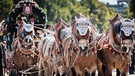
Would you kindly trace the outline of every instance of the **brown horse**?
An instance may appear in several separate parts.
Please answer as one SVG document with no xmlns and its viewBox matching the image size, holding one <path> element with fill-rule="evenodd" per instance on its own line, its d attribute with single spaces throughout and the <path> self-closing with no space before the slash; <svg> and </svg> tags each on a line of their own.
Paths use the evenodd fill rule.
<svg viewBox="0 0 135 76">
<path fill-rule="evenodd" d="M 101 76 L 112 76 L 112 70 L 118 68 L 120 71 L 121 76 L 126 76 L 127 70 L 128 72 L 129 65 L 131 60 L 130 59 L 131 51 L 133 40 L 133 36 L 132 38 L 134 31 L 134 20 L 127 19 L 123 19 L 118 13 L 110 22 L 111 26 L 110 27 L 105 34 L 101 35 L 100 39 L 98 39 L 98 50 L 99 48 L 98 55 L 98 75 Z"/>
<path fill-rule="evenodd" d="M 19 72 L 20 71 L 28 69 L 30 66 L 36 64 L 37 60 L 37 56 L 35 43 L 33 39 L 34 39 L 34 26 L 29 24 L 26 24 L 24 23 L 22 28 L 18 31 L 17 38 L 15 39 L 14 40 L 12 44 L 13 55 L 14 63 L 18 73 L 18 75 L 20 75 Z M 34 75 L 33 73 L 32 75 Z"/>
<path fill-rule="evenodd" d="M 92 76 L 95 75 L 95 72 L 97 68 L 97 54 L 95 48 L 95 46 L 94 46 L 96 42 L 95 41 L 95 36 L 96 30 L 92 24 L 91 24 L 87 18 L 80 14 L 79 13 L 78 19 L 76 16 L 75 19 L 73 22 L 72 27 L 73 25 L 71 35 L 66 36 L 65 38 L 61 37 L 63 49 L 64 49 L 64 56 L 66 59 L 66 65 L 68 68 L 70 74 L 71 72 L 70 76 L 71 75 L 75 76 L 72 73 L 70 68 L 74 68 L 75 72 L 76 72 L 76 76 L 82 76 L 84 75 L 86 71 Z"/>
<path fill-rule="evenodd" d="M 39 65 L 39 76 L 42 74 L 40 70 L 41 70 L 43 69 L 45 73 L 44 75 L 47 76 L 54 74 L 53 75 L 55 74 L 56 76 L 63 75 L 66 71 L 65 63 L 64 59 L 64 55 L 61 44 L 60 45 L 59 37 L 58 39 L 56 32 L 55 35 L 53 31 L 52 33 L 51 33 L 42 39 L 39 43 L 39 48 L 38 46 L 39 50 L 39 54 L 40 58 Z M 64 23 L 62 19 L 60 19 L 56 25 L 56 29 L 58 25 L 59 26 L 61 27 L 61 25 L 59 25 Z"/>
</svg>

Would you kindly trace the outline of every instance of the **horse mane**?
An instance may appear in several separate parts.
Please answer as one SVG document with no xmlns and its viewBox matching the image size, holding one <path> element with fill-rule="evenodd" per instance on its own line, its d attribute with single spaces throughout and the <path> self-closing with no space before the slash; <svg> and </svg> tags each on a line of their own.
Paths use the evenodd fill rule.
<svg viewBox="0 0 135 76">
<path fill-rule="evenodd" d="M 74 19 L 71 25 L 72 25 L 72 35 L 75 36 L 74 33 L 75 35 L 75 30 L 76 28 L 75 23 L 76 25 L 76 20 Z M 79 19 L 82 18 L 87 18 L 85 16 L 80 13 L 75 16 L 76 17 Z"/>
<path fill-rule="evenodd" d="M 92 39 L 96 39 L 96 37 L 98 34 L 98 32 L 94 25 L 93 25 L 91 20 L 89 20 L 90 23 L 89 30 L 92 35 Z M 72 34 L 75 38 L 75 34 L 76 27 L 75 23 L 76 25 L 76 20 L 74 19 L 72 23 Z M 76 16 L 74 17 L 77 17 L 78 19 L 83 18 L 87 18 L 85 16 L 80 13 Z"/>
<path fill-rule="evenodd" d="M 116 34 L 120 33 L 120 23 L 121 25 L 120 19 L 122 19 L 122 18 L 118 12 L 115 17 L 111 20 L 110 21 L 109 33 L 110 37 L 110 41 L 114 44 L 116 44 L 116 41 L 114 40 L 116 36 Z M 114 29 L 115 29 L 115 30 L 114 31 Z"/>
<path fill-rule="evenodd" d="M 120 33 L 120 28 L 121 22 L 119 21 L 115 23 L 113 29 L 116 29 L 114 30 L 116 31 L 113 30 L 114 38 L 116 34 Z"/>
<path fill-rule="evenodd" d="M 60 31 L 65 28 L 69 27 L 69 23 L 68 25 L 61 17 L 60 19 L 56 25 L 55 28 L 55 37 L 57 42 L 60 42 L 60 37 L 59 34 L 60 36 Z"/>
</svg>

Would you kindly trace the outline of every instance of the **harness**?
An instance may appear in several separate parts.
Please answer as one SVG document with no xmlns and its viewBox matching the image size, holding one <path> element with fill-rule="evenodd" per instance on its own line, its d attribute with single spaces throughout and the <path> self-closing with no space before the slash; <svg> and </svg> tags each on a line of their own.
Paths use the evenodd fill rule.
<svg viewBox="0 0 135 76">
<path fill-rule="evenodd" d="M 35 51 L 36 47 L 35 44 L 36 43 L 32 40 L 31 44 L 27 44 L 32 46 L 30 47 L 32 48 L 27 49 L 24 47 L 23 46 L 25 45 L 25 41 L 23 40 L 26 40 L 21 38 L 22 36 L 21 30 L 20 32 L 19 30 L 17 38 L 16 41 L 17 39 L 17 43 L 18 49 L 15 51 L 20 51 L 21 53 L 21 55 L 27 56 L 28 59 L 30 55 L 33 57 L 36 55 L 37 57 L 38 55 Z M 21 37 L 19 35 L 20 33 Z"/>
<path fill-rule="evenodd" d="M 76 61 L 79 56 L 86 55 L 87 58 L 89 55 L 92 55 L 96 53 L 97 52 L 93 50 L 96 50 L 96 43 L 97 41 L 92 39 L 92 34 L 93 33 L 89 32 L 89 35 L 87 39 L 85 39 L 89 41 L 89 40 L 92 42 L 88 43 L 88 49 L 85 51 L 81 51 L 81 48 L 80 50 L 78 43 L 79 45 L 79 43 L 75 35 L 72 35 L 72 41 L 71 45 L 72 49 L 72 52 L 75 56 L 75 60 L 74 58 L 73 62 L 71 66 L 73 67 Z M 88 29 L 88 31 L 89 31 L 89 30 Z"/>
</svg>

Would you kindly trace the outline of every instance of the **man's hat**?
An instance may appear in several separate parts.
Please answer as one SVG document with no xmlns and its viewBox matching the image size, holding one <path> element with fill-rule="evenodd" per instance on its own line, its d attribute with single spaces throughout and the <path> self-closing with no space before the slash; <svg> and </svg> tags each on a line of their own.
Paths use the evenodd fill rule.
<svg viewBox="0 0 135 76">
<path fill-rule="evenodd" d="M 17 20 L 22 20 L 21 17 L 18 17 Z"/>
<path fill-rule="evenodd" d="M 30 16 L 28 17 L 30 18 L 34 18 L 34 16 L 32 15 Z"/>
</svg>

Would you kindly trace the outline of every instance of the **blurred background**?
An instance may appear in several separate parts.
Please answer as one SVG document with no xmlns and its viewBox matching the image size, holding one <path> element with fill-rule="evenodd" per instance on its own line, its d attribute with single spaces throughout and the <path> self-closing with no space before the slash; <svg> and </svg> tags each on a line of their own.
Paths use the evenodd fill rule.
<svg viewBox="0 0 135 76">
<path fill-rule="evenodd" d="M 104 32 L 109 26 L 109 20 L 113 18 L 116 14 L 117 13 L 119 13 L 124 17 L 134 18 L 135 16 L 135 0 L 31 0 L 37 2 L 38 6 L 41 8 L 42 8 L 46 15 L 46 24 L 51 24 L 49 23 L 56 24 L 60 17 L 64 19 L 66 22 L 70 24 L 74 18 L 78 13 L 81 13 L 92 20 L 93 24 L 98 28 L 100 32 Z M 9 15 L 13 9 L 21 0 L 4 0 L 0 0 L 0 20 L 1 22 L 4 18 L 8 19 L 9 17 Z M 25 0 L 22 0 L 23 1 Z"/>
</svg>

